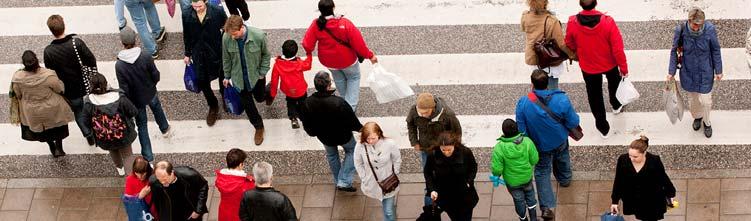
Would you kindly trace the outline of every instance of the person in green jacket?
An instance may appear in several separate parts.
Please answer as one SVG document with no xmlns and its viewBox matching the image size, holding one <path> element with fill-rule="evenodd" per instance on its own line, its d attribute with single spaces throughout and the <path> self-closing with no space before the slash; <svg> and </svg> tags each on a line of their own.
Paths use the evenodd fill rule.
<svg viewBox="0 0 751 221">
<path fill-rule="evenodd" d="M 502 176 L 505 180 L 506 186 L 513 199 L 516 211 L 521 220 L 533 221 L 537 221 L 535 191 L 532 183 L 533 169 L 539 159 L 538 153 L 532 140 L 519 132 L 516 122 L 511 119 L 505 119 L 502 125 L 503 136 L 497 139 L 499 141 L 493 149 L 491 161 L 491 171 L 493 176 Z"/>
</svg>

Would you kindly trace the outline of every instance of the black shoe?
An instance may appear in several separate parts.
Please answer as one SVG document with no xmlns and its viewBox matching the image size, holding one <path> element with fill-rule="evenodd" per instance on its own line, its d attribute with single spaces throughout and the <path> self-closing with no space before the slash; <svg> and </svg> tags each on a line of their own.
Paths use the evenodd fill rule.
<svg viewBox="0 0 751 221">
<path fill-rule="evenodd" d="M 62 141 L 57 142 L 56 140 L 55 145 L 55 149 L 53 153 L 53 157 L 55 158 L 65 156 L 66 154 L 63 150 Z"/>
<path fill-rule="evenodd" d="M 158 37 L 154 40 L 160 44 L 164 42 L 166 34 L 166 30 L 164 26 L 162 26 L 159 35 L 158 33 Z"/>
<path fill-rule="evenodd" d="M 544 220 L 551 220 L 555 219 L 555 215 L 553 211 L 551 209 L 545 208 L 542 211 L 542 215 L 541 215 Z"/>
<path fill-rule="evenodd" d="M 337 187 L 337 191 L 338 190 L 346 192 L 356 192 L 356 189 L 355 188 L 350 186 L 351 187 Z"/>
<path fill-rule="evenodd" d="M 88 145 L 93 146 L 96 144 L 95 141 L 95 139 L 93 135 L 92 136 L 86 137 Z"/>
<path fill-rule="evenodd" d="M 123 26 L 120 26 L 119 29 L 121 32 L 127 25 L 127 20 L 125 20 L 125 24 L 124 22 Z"/>
<path fill-rule="evenodd" d="M 701 127 L 701 125 L 703 118 L 699 118 L 694 120 L 692 126 L 694 131 L 698 131 Z"/>
<path fill-rule="evenodd" d="M 563 182 L 559 183 L 560 186 L 565 188 L 570 186 L 571 185 L 571 181 L 567 181 L 569 182 Z"/>
<path fill-rule="evenodd" d="M 291 126 L 293 129 L 297 129 L 301 127 L 300 126 L 297 118 L 292 118 L 291 121 Z"/>
<path fill-rule="evenodd" d="M 705 124 L 704 125 L 704 133 L 705 137 L 710 138 L 712 137 L 712 132 L 713 134 L 712 127 Z"/>
</svg>

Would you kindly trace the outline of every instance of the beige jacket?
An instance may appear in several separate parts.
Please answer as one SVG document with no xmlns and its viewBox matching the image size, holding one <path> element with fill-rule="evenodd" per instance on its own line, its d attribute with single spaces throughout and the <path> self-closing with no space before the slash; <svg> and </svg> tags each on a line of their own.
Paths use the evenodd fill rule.
<svg viewBox="0 0 751 221">
<path fill-rule="evenodd" d="M 44 68 L 40 68 L 36 73 L 19 70 L 13 75 L 12 82 L 13 89 L 19 101 L 19 105 L 20 109 L 19 113 L 21 124 L 29 127 L 32 132 L 41 132 L 45 130 L 65 125 L 74 119 L 73 113 L 70 107 L 61 94 L 64 92 L 64 84 L 58 77 L 54 71 Z"/>
<path fill-rule="evenodd" d="M 545 32 L 545 36 L 550 37 L 552 34 L 552 37 L 558 45 L 570 58 L 574 58 L 574 54 L 566 45 L 564 39 L 564 33 L 559 21 L 555 16 L 549 13 L 537 14 L 526 10 L 522 15 L 521 22 L 521 30 L 526 33 L 525 50 L 525 63 L 529 65 L 537 65 L 537 59 L 533 47 L 535 42 L 541 40 L 543 37 L 543 29 L 546 28 Z M 544 25 L 546 17 L 548 17 L 546 26 L 545 23 Z"/>
</svg>

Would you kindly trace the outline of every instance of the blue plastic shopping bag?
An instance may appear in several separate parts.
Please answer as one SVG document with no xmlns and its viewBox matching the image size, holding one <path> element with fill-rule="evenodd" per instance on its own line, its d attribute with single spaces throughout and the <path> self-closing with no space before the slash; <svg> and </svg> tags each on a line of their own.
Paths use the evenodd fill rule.
<svg viewBox="0 0 751 221">
<path fill-rule="evenodd" d="M 616 214 L 612 214 L 611 212 L 605 212 L 601 217 L 601 221 L 625 221 L 624 217 L 620 215 Z"/>
<path fill-rule="evenodd" d="M 184 77 L 184 81 L 186 90 L 197 93 L 201 91 L 198 85 L 198 78 L 197 74 L 194 69 L 194 66 L 188 64 L 185 68 Z"/>
<path fill-rule="evenodd" d="M 144 200 L 139 198 L 136 196 L 124 195 L 120 198 L 122 198 L 126 212 L 129 221 L 151 221 L 155 220 L 149 209 L 148 204 Z"/>
<path fill-rule="evenodd" d="M 241 115 L 244 111 L 241 104 L 240 99 L 240 95 L 236 88 L 234 86 L 230 86 L 224 89 L 224 100 L 227 107 L 227 111 L 232 114 L 239 115 Z"/>
<path fill-rule="evenodd" d="M 222 5 L 221 0 L 209 0 L 209 4 L 210 4 L 214 5 L 219 6 L 221 7 Z"/>
</svg>

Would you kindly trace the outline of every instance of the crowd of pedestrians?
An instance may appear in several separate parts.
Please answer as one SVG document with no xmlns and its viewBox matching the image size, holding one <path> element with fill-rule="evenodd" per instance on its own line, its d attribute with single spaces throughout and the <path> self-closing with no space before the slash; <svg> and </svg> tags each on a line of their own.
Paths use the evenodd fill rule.
<svg viewBox="0 0 751 221">
<path fill-rule="evenodd" d="M 319 0 L 320 16 L 312 21 L 301 42 L 306 58 L 297 57 L 298 43 L 290 39 L 280 46 L 267 45 L 266 32 L 243 22 L 251 18 L 245 1 L 225 0 L 231 14 L 228 18 L 221 5 L 211 4 L 206 0 L 179 0 L 184 36 L 184 63 L 197 72 L 199 88 L 208 103 L 207 125 L 213 126 L 219 118 L 219 103 L 210 85 L 211 81 L 219 79 L 219 91 L 236 90 L 248 119 L 255 129 L 254 144 L 261 145 L 264 140 L 264 122 L 255 104 L 265 102 L 270 105 L 279 87 L 286 97 L 288 115 L 293 129 L 303 127 L 305 132 L 323 144 L 336 190 L 356 192 L 353 177 L 356 172 L 361 181 L 360 187 L 365 196 L 381 201 L 385 220 L 395 220 L 395 197 L 398 191 L 402 158 L 394 137 L 388 137 L 376 122 L 361 123 L 356 114 L 359 100 L 360 65 L 366 58 L 374 65 L 378 60 L 355 25 L 348 19 L 336 14 L 334 0 Z M 46 142 L 53 157 L 65 156 L 61 141 L 68 136 L 68 122 L 75 120 L 87 142 L 108 151 L 119 175 L 127 176 L 124 194 L 145 201 L 150 215 L 159 220 L 200 220 L 207 212 L 208 182 L 199 172 L 188 166 L 176 166 L 167 161 L 155 162 L 147 127 L 147 108 L 151 110 L 162 135 L 168 138 L 173 132 L 157 94 L 156 86 L 161 77 L 155 62 L 166 35 L 152 0 L 115 0 L 115 9 L 123 50 L 118 53 L 115 68 L 119 89 L 112 89 L 104 76 L 97 71 L 96 59 L 83 40 L 74 34 L 66 34 L 65 23 L 60 15 L 51 15 L 46 23 L 55 39 L 44 50 L 44 68 L 32 50 L 22 54 L 23 68 L 13 75 L 10 97 L 17 108 L 11 122 L 20 124 L 23 140 Z M 551 174 L 562 188 L 570 186 L 573 178 L 568 142 L 581 132 L 580 119 L 570 99 L 557 83 L 568 65 L 562 62 L 544 66 L 535 50 L 541 40 L 549 39 L 561 52 L 564 60 L 578 61 L 586 87 L 588 103 L 595 120 L 595 127 L 605 139 L 612 133 L 607 119 L 602 89 L 603 75 L 607 79 L 610 104 L 615 114 L 621 113 L 624 107 L 615 96 L 619 83 L 629 72 L 621 34 L 613 18 L 596 10 L 597 0 L 579 0 L 582 11 L 569 17 L 565 33 L 556 15 L 547 9 L 548 0 L 527 0 L 529 10 L 522 13 L 521 29 L 525 34 L 525 63 L 530 66 L 532 90 L 518 100 L 515 119 L 506 119 L 502 124 L 502 134 L 492 151 L 490 170 L 495 179 L 504 184 L 512 197 L 519 220 L 537 220 L 538 200 L 542 219 L 555 219 L 556 200 L 551 181 Z M 415 104 L 407 110 L 406 123 L 410 145 L 418 152 L 425 180 L 424 206 L 438 207 L 453 220 L 471 220 L 473 209 L 479 200 L 475 186 L 478 165 L 472 150 L 462 143 L 462 127 L 456 114 L 442 98 L 427 92 L 417 95 Z M 694 130 L 704 129 L 704 136 L 711 137 L 711 93 L 714 81 L 722 79 L 722 62 L 716 28 L 697 7 L 689 11 L 688 19 L 679 23 L 674 30 L 667 81 L 672 81 L 678 72 L 682 88 L 688 92 Z M 266 162 L 253 163 L 251 176 L 245 170 L 248 154 L 240 149 L 232 149 L 226 155 L 226 168 L 217 170 L 215 185 L 220 193 L 219 220 L 297 220 L 295 209 L 288 197 L 273 188 L 273 166 Z M 644 220 L 662 219 L 667 207 L 672 205 L 675 190 L 658 155 L 647 152 L 648 138 L 642 137 L 631 143 L 627 153 L 618 157 L 612 195 L 612 213 L 620 212 L 618 202 L 623 201 L 623 213 Z M 317 72 L 313 80 L 315 91 L 309 97 L 303 73 L 311 69 L 312 53 L 317 48 L 318 60 L 329 70 Z M 128 9 L 138 34 L 128 26 L 123 14 L 124 6 Z M 141 145 L 141 156 L 132 157 L 131 145 L 138 138 Z M 282 48 L 272 69 L 270 48 Z M 751 66 L 751 33 L 749 29 L 747 48 Z M 344 149 L 344 159 L 339 156 L 339 145 Z M 265 78 L 270 69 L 269 87 Z M 137 47 L 137 37 L 144 48 Z M 228 110 L 222 98 L 222 109 Z"/>
</svg>

